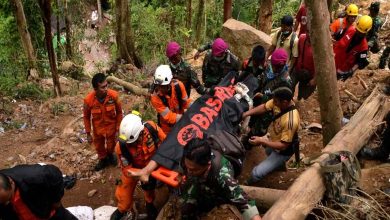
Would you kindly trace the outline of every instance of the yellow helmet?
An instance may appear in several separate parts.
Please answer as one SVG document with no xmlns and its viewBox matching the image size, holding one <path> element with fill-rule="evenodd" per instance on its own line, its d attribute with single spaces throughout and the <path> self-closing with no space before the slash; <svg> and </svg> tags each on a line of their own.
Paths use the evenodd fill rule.
<svg viewBox="0 0 390 220">
<path fill-rule="evenodd" d="M 350 6 L 349 4 L 346 10 L 347 15 L 350 16 L 357 16 L 358 14 L 358 10 L 359 12 L 358 6 L 354 4 L 350 4 Z"/>
<path fill-rule="evenodd" d="M 367 15 L 362 16 L 357 22 L 356 27 L 356 28 L 358 31 L 362 33 L 366 33 L 371 29 L 372 25 L 373 22 L 371 17 Z"/>
</svg>

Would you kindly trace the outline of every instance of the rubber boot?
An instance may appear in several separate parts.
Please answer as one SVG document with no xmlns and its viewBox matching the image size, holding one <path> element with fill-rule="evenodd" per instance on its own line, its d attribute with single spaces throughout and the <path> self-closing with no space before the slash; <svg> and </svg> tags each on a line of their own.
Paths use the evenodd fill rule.
<svg viewBox="0 0 390 220">
<path fill-rule="evenodd" d="M 154 220 L 156 219 L 158 214 L 158 210 L 156 208 L 153 203 L 146 203 L 146 209 L 148 217 L 146 218 L 149 220 Z"/>
<path fill-rule="evenodd" d="M 123 217 L 125 213 L 121 213 L 117 208 L 112 214 L 110 218 L 110 220 L 119 220 Z"/>
</svg>

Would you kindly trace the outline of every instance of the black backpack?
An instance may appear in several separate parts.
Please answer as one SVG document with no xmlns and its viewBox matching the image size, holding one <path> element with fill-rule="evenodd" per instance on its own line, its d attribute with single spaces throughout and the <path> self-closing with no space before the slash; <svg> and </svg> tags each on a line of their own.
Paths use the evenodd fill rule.
<svg viewBox="0 0 390 220">
<path fill-rule="evenodd" d="M 222 130 L 218 130 L 213 134 L 207 137 L 207 141 L 209 145 L 214 152 L 219 153 L 229 160 L 233 167 L 234 171 L 234 178 L 240 175 L 245 157 L 246 150 L 240 140 L 237 136 L 229 132 Z M 216 158 L 214 158 L 216 166 L 220 166 L 220 155 L 216 155 L 215 154 Z M 215 170 L 219 170 L 218 168 Z"/>
<path fill-rule="evenodd" d="M 146 122 L 144 125 L 148 130 L 155 145 L 157 147 L 159 142 L 160 142 L 157 131 L 153 126 Z M 122 141 L 119 141 L 120 147 L 122 154 L 128 161 L 130 163 L 132 162 L 132 158 L 128 149 L 126 146 L 126 142 Z"/>
</svg>

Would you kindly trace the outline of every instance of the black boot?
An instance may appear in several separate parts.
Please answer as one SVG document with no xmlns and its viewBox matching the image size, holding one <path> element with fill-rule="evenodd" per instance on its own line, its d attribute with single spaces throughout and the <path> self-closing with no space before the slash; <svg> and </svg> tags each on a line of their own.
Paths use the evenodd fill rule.
<svg viewBox="0 0 390 220">
<path fill-rule="evenodd" d="M 369 147 L 365 147 L 360 151 L 360 155 L 364 157 L 365 158 L 375 160 L 379 160 L 384 161 L 388 159 L 388 153 L 387 155 L 382 147 L 371 148 Z"/>
<path fill-rule="evenodd" d="M 116 210 L 112 213 L 112 214 L 110 218 L 110 220 L 119 220 L 123 217 L 125 213 L 121 213 L 118 209 Z"/>
<path fill-rule="evenodd" d="M 108 156 L 108 161 L 111 165 L 116 166 L 117 166 L 117 159 L 116 154 L 115 156 L 112 152 L 111 154 L 108 154 L 107 158 Z"/>
<path fill-rule="evenodd" d="M 108 158 L 109 157 L 105 157 L 105 158 L 99 160 L 99 162 L 95 165 L 94 169 L 96 170 L 94 171 L 99 171 L 105 168 L 109 165 Z"/>
<path fill-rule="evenodd" d="M 148 217 L 147 219 L 150 220 L 154 220 L 156 219 L 158 214 L 158 210 L 156 208 L 153 203 L 146 203 L 146 209 Z"/>
</svg>

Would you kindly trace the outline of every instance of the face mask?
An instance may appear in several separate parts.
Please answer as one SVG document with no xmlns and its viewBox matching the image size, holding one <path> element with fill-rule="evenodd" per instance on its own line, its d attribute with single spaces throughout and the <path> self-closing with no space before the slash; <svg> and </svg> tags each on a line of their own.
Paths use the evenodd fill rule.
<svg viewBox="0 0 390 220">
<path fill-rule="evenodd" d="M 285 36 L 290 34 L 290 31 L 283 31 L 282 34 L 285 35 Z"/>
<path fill-rule="evenodd" d="M 219 62 L 223 60 L 225 56 L 221 56 L 219 57 L 213 56 L 213 58 L 214 60 Z"/>
<path fill-rule="evenodd" d="M 177 69 L 180 65 L 181 61 L 176 64 L 176 65 L 171 62 L 170 61 L 170 66 L 175 69 Z"/>
</svg>

